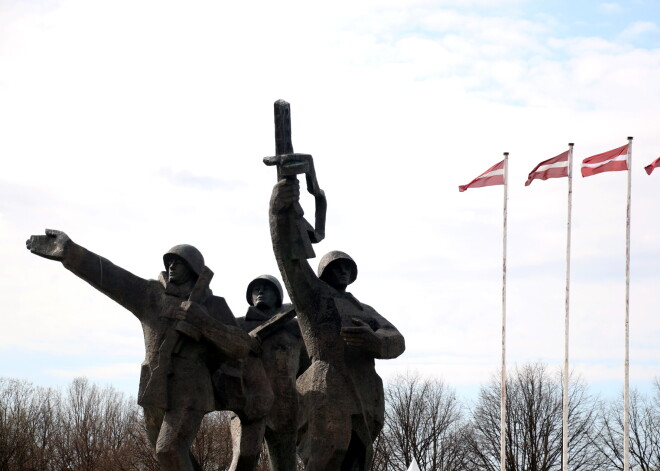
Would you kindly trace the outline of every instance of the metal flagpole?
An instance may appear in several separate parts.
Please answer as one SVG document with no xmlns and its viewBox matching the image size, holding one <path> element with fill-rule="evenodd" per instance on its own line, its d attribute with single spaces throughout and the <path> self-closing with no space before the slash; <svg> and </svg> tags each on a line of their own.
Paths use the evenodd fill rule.
<svg viewBox="0 0 660 471">
<path fill-rule="evenodd" d="M 566 276 L 565 299 L 565 327 L 564 350 L 563 387 L 563 437 L 562 460 L 562 471 L 568 471 L 568 422 L 569 400 L 569 315 L 570 293 L 570 264 L 571 230 L 572 198 L 572 175 L 573 143 L 569 143 L 568 166 L 568 179 L 567 238 L 566 261 Z"/>
<path fill-rule="evenodd" d="M 628 168 L 627 189 L 626 231 L 626 277 L 625 300 L 625 349 L 624 372 L 624 467 L 624 471 L 629 471 L 630 464 L 629 441 L 630 443 L 629 432 L 629 296 L 630 274 L 630 232 L 631 210 L 631 191 L 632 143 L 633 137 L 628 137 L 628 141 L 627 164 Z"/>
<path fill-rule="evenodd" d="M 506 277 L 507 265 L 506 261 L 507 245 L 507 212 L 508 190 L 508 158 L 509 152 L 504 152 L 504 193 L 503 216 L 503 253 L 502 294 L 502 312 L 501 365 L 501 402 L 500 406 L 501 419 L 500 423 L 501 471 L 506 471 Z"/>
</svg>

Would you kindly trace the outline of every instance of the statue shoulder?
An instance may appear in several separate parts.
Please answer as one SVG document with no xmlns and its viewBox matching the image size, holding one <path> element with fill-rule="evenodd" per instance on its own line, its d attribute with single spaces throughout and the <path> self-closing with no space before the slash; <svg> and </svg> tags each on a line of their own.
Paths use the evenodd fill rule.
<svg viewBox="0 0 660 471">
<path fill-rule="evenodd" d="M 235 320 L 237 324 L 242 330 L 247 331 L 251 330 L 249 327 L 249 321 L 246 320 L 246 316 L 240 316 L 242 317 L 235 318 Z"/>
<path fill-rule="evenodd" d="M 211 316 L 224 324 L 237 326 L 237 322 L 225 299 L 219 296 L 211 295 L 203 303 Z"/>
<path fill-rule="evenodd" d="M 149 296 L 162 296 L 165 292 L 165 285 L 160 280 L 150 279 L 146 279 L 146 289 Z"/>
<path fill-rule="evenodd" d="M 301 337 L 301 332 L 297 317 L 294 317 L 286 323 L 283 327 L 288 333 L 296 337 Z M 294 308 L 293 304 L 288 303 L 284 303 L 279 310 L 279 312 L 286 312 Z"/>
<path fill-rule="evenodd" d="M 364 312 L 368 315 L 373 315 L 381 317 L 379 313 L 371 306 L 367 304 L 358 301 Z"/>
<path fill-rule="evenodd" d="M 286 312 L 292 309 L 293 308 L 293 304 L 289 303 L 285 303 L 281 305 L 277 312 L 277 313 Z"/>
<path fill-rule="evenodd" d="M 353 297 L 354 302 L 358 304 L 362 308 L 358 311 L 353 311 L 350 315 L 361 320 L 368 324 L 374 331 L 383 328 L 388 328 L 393 327 L 391 323 L 371 306 L 361 302 Z"/>
</svg>

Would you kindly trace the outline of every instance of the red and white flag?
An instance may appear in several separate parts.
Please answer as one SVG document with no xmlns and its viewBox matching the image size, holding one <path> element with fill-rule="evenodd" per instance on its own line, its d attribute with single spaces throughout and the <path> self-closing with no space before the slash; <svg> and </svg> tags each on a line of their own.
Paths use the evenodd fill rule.
<svg viewBox="0 0 660 471">
<path fill-rule="evenodd" d="M 599 154 L 587 158 L 583 160 L 581 171 L 583 177 L 590 176 L 604 172 L 611 171 L 617 171 L 628 170 L 627 160 L 628 144 L 624 145 L 624 146 Z"/>
<path fill-rule="evenodd" d="M 653 172 L 654 168 L 660 167 L 660 157 L 659 157 L 650 164 L 645 167 L 645 170 L 648 175 L 649 175 Z"/>
<path fill-rule="evenodd" d="M 546 180 L 552 178 L 568 177 L 568 163 L 569 151 L 565 152 L 538 164 L 529 174 L 525 186 L 529 186 L 534 179 Z"/>
<path fill-rule="evenodd" d="M 459 191 L 463 192 L 469 188 L 473 188 L 497 185 L 504 185 L 504 174 L 505 160 L 501 161 L 477 177 L 468 184 L 459 186 Z"/>
</svg>

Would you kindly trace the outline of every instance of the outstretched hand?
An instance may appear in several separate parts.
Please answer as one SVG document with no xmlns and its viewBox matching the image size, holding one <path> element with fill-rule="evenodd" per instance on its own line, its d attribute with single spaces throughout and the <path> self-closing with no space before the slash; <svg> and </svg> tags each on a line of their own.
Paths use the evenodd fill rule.
<svg viewBox="0 0 660 471">
<path fill-rule="evenodd" d="M 341 330 L 341 335 L 347 345 L 367 351 L 375 355 L 380 351 L 380 339 L 369 325 L 360 319 L 354 318 L 352 320 L 354 327 L 343 327 Z"/>
<path fill-rule="evenodd" d="M 299 200 L 300 196 L 300 185 L 297 179 L 289 179 L 285 178 L 278 181 L 276 185 L 274 186 L 271 198 L 271 209 L 276 212 L 283 211 Z"/>
<path fill-rule="evenodd" d="M 36 255 L 49 259 L 59 261 L 63 260 L 65 251 L 71 240 L 66 233 L 58 230 L 46 229 L 45 231 L 45 235 L 32 235 L 26 242 L 26 248 Z"/>
</svg>

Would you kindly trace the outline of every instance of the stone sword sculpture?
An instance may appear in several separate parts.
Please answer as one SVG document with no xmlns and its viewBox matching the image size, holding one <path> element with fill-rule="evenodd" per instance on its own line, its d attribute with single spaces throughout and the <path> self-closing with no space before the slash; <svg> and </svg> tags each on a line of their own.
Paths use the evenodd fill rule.
<svg viewBox="0 0 660 471">
<path fill-rule="evenodd" d="M 263 158 L 264 163 L 269 166 L 277 165 L 277 178 L 297 179 L 297 175 L 305 174 L 307 191 L 315 197 L 315 223 L 313 227 L 306 219 L 300 217 L 298 231 L 301 237 L 303 253 L 297 255 L 307 259 L 316 257 L 311 243 L 317 243 L 325 238 L 325 229 L 327 202 L 324 192 L 319 187 L 315 172 L 313 160 L 311 154 L 294 153 L 291 136 L 291 116 L 289 103 L 283 100 L 278 100 L 274 104 L 276 155 Z M 299 203 L 295 203 L 295 210 L 301 217 L 304 213 Z"/>
</svg>

